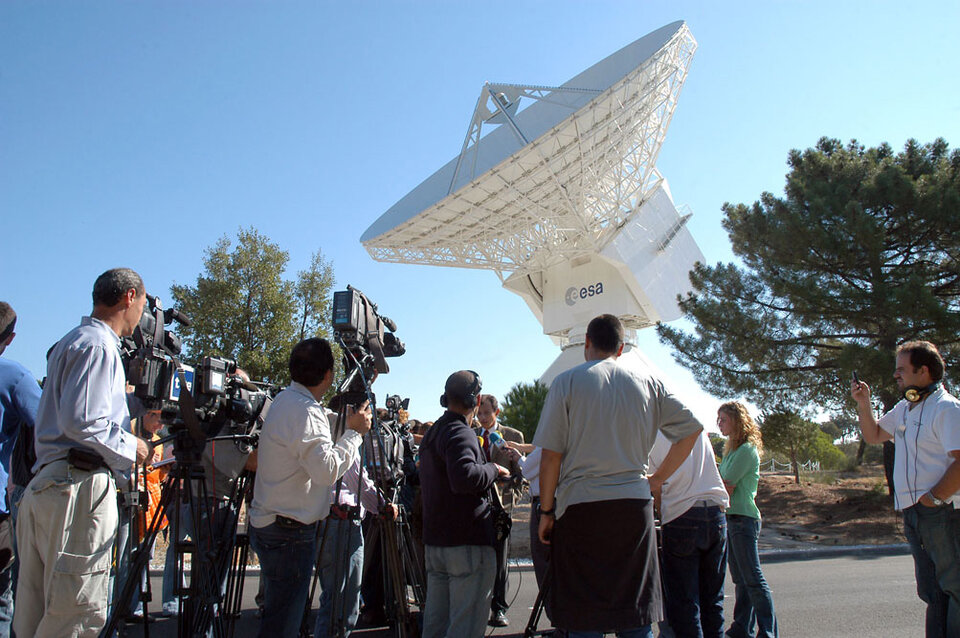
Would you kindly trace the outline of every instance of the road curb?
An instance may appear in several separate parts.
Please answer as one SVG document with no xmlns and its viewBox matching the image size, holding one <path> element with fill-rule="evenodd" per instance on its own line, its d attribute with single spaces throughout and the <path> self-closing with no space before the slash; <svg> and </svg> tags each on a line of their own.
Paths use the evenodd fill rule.
<svg viewBox="0 0 960 638">
<path fill-rule="evenodd" d="M 778 549 L 766 549 L 759 552 L 761 562 L 780 562 L 821 559 L 838 557 L 877 556 L 889 556 L 910 554 L 909 544 L 903 543 L 901 544 L 870 545 L 830 546 L 821 546 L 806 548 Z"/>
<path fill-rule="evenodd" d="M 819 559 L 839 557 L 909 555 L 910 551 L 908 543 L 900 544 L 837 546 L 824 546 L 805 548 L 779 549 L 765 549 L 759 551 L 761 562 L 768 563 Z M 508 561 L 510 568 L 522 571 L 532 571 L 533 567 L 532 559 L 526 558 L 513 558 Z M 162 576 L 163 568 L 151 567 L 150 572 L 151 577 Z M 247 573 L 259 574 L 260 570 L 259 566 L 249 566 L 245 569 Z"/>
</svg>

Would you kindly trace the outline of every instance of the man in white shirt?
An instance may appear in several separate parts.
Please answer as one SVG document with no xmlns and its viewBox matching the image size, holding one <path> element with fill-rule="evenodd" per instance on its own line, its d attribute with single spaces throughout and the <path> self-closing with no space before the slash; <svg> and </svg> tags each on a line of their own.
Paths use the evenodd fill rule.
<svg viewBox="0 0 960 638">
<path fill-rule="evenodd" d="M 945 364 L 935 346 L 927 341 L 915 341 L 902 344 L 897 352 L 894 378 L 905 397 L 878 420 L 874 417 L 870 402 L 870 388 L 865 382 L 853 381 L 850 393 L 856 402 L 863 439 L 872 445 L 893 439 L 895 447 L 894 484 L 896 509 L 903 512 L 904 530 L 914 558 L 918 595 L 926 604 L 926 637 L 960 636 L 960 508 L 960 402 L 941 387 Z"/>
<path fill-rule="evenodd" d="M 328 515 L 331 504 L 331 486 L 356 462 L 363 435 L 370 429 L 371 415 L 368 405 L 358 409 L 348 406 L 345 431 L 338 441 L 333 442 L 330 427 L 321 399 L 333 383 L 334 361 L 329 342 L 313 337 L 300 342 L 293 348 L 290 358 L 291 385 L 276 396 L 263 426 L 258 448 L 258 468 L 250 514 L 250 543 L 260 558 L 261 576 L 265 584 L 264 608 L 259 635 L 285 638 L 298 636 L 316 552 L 316 523 Z"/>
<path fill-rule="evenodd" d="M 35 475 L 26 488 L 18 516 L 17 539 L 20 567 L 13 629 L 19 636 L 98 636 L 106 621 L 110 563 L 118 522 L 115 477 L 128 477 L 134 461 L 142 462 L 148 457 L 148 443 L 131 434 L 124 367 L 119 353 L 120 337 L 131 335 L 141 318 L 146 296 L 141 277 L 131 269 L 119 268 L 100 274 L 93 287 L 93 312 L 54 346 L 48 356 L 47 379 L 41 395 L 35 426 Z"/>
<path fill-rule="evenodd" d="M 706 432 L 702 431 L 690 454 L 673 474 L 662 484 L 661 495 L 657 504 L 660 514 L 662 541 L 661 565 L 663 577 L 666 616 L 673 634 L 680 638 L 720 638 L 723 634 L 723 587 L 726 571 L 726 521 L 724 512 L 730 501 L 718 470 L 715 456 Z M 650 456 L 648 472 L 653 483 L 659 482 L 658 470 L 669 452 L 670 442 L 659 432 Z M 661 636 L 666 633 L 661 626 Z"/>
</svg>

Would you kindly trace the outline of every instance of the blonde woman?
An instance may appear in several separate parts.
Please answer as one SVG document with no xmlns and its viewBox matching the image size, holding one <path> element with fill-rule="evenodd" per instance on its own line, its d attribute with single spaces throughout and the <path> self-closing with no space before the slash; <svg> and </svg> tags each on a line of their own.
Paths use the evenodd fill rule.
<svg viewBox="0 0 960 638">
<path fill-rule="evenodd" d="M 738 402 L 729 402 L 719 406 L 717 423 L 721 433 L 727 438 L 719 470 L 730 498 L 730 505 L 727 511 L 728 563 L 736 591 L 733 623 L 725 634 L 731 638 L 770 638 L 779 636 L 771 591 L 764 578 L 759 561 L 758 540 L 761 527 L 761 517 L 755 501 L 759 479 L 759 465 L 762 443 L 760 430 L 744 405 Z"/>
</svg>

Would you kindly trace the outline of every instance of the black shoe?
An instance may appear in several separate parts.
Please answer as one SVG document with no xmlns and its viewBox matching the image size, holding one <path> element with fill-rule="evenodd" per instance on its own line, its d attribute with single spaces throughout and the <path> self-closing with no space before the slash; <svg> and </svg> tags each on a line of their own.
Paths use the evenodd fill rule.
<svg viewBox="0 0 960 638">
<path fill-rule="evenodd" d="M 504 611 L 500 610 L 493 612 L 487 624 L 492 627 L 505 627 L 509 625 L 509 621 Z"/>
</svg>

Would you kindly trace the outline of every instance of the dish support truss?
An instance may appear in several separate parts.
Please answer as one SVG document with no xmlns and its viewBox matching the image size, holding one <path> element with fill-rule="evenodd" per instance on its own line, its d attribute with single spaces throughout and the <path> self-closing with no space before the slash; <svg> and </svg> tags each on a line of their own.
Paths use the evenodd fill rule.
<svg viewBox="0 0 960 638">
<path fill-rule="evenodd" d="M 696 42 L 684 24 L 663 47 L 619 81 L 603 91 L 588 88 L 487 84 L 483 87 L 459 157 L 450 165 L 447 195 L 415 217 L 364 243 L 369 253 L 379 261 L 488 269 L 496 271 L 502 282 L 507 276 L 544 271 L 553 265 L 601 251 L 664 180 L 655 165 L 696 47 Z M 521 99 L 542 101 L 569 109 L 571 114 L 547 132 L 530 141 L 516 110 Z M 477 157 L 482 151 L 484 126 L 507 125 L 515 138 L 517 150 L 504 160 L 477 176 Z"/>
</svg>

